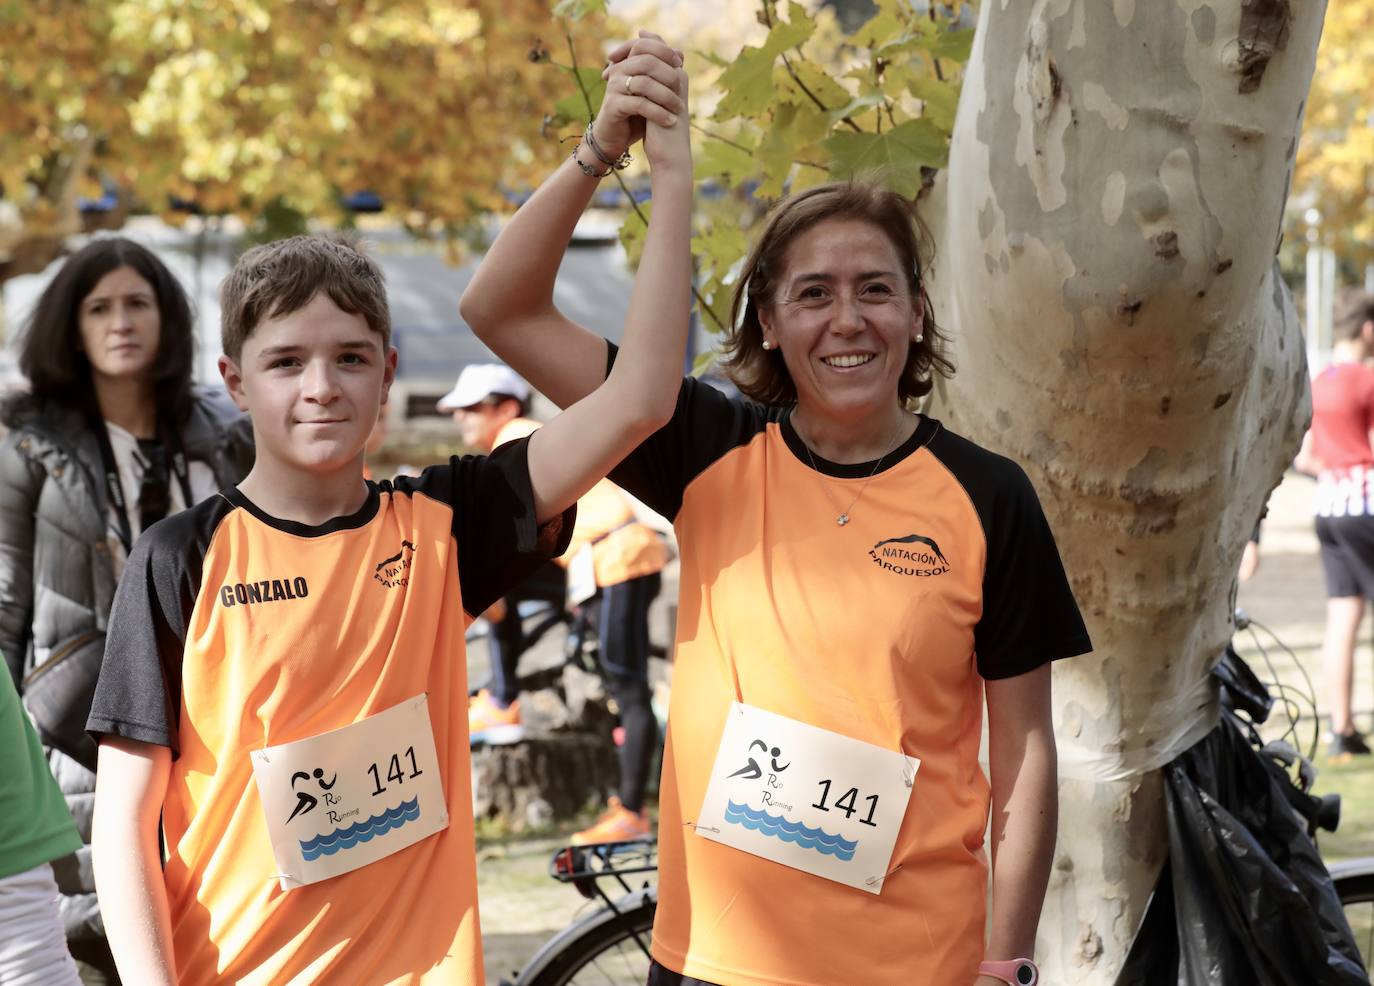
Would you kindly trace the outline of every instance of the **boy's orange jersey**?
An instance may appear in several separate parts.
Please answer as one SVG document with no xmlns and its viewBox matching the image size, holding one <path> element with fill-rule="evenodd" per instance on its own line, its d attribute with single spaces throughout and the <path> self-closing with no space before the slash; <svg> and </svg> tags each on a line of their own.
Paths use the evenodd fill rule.
<svg viewBox="0 0 1374 986">
<path fill-rule="evenodd" d="M 106 658 L 89 724 L 92 731 L 171 747 L 174 758 L 162 816 L 168 857 L 165 869 L 179 982 L 195 986 L 225 983 L 482 984 L 473 841 L 464 631 L 471 618 L 567 543 L 571 514 L 537 531 L 523 441 L 488 457 L 455 458 L 414 478 L 371 484 L 361 510 L 317 528 L 272 518 L 233 489 L 154 526 L 138 542 L 113 606 Z M 446 830 L 362 869 L 290 891 L 281 891 L 250 761 L 251 751 L 318 735 L 362 719 L 426 692 L 451 824 Z"/>
</svg>

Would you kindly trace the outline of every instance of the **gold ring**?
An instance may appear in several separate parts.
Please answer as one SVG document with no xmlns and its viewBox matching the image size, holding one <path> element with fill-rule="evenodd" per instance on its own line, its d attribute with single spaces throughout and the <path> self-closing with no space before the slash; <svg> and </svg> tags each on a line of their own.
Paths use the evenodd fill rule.
<svg viewBox="0 0 1374 986">
<path fill-rule="evenodd" d="M 627 95 L 633 95 L 631 84 L 631 80 L 634 76 L 628 75 L 622 78 L 624 79 L 623 86 L 624 90 Z"/>
</svg>

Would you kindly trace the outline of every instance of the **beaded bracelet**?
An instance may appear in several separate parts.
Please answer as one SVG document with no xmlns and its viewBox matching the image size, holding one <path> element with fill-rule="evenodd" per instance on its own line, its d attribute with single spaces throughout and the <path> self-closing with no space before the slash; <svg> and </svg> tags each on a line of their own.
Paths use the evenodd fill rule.
<svg viewBox="0 0 1374 986">
<path fill-rule="evenodd" d="M 589 121 L 583 136 L 585 141 L 599 160 L 609 168 L 617 171 L 626 169 L 633 160 L 627 148 L 618 158 L 613 160 L 607 157 L 596 142 L 594 135 L 594 127 L 595 119 L 593 116 Z"/>
<path fill-rule="evenodd" d="M 601 172 L 597 172 L 592 165 L 582 162 L 578 157 L 578 152 L 584 144 L 582 140 L 575 147 L 571 155 L 572 159 L 578 166 L 584 175 L 588 177 L 600 179 L 612 173 L 614 168 L 608 165 L 605 171 Z"/>
</svg>

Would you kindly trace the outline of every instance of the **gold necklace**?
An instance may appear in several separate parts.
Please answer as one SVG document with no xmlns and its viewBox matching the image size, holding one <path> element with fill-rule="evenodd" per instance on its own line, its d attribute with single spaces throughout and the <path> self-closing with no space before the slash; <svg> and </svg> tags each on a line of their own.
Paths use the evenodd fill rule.
<svg viewBox="0 0 1374 986">
<path fill-rule="evenodd" d="M 837 525 L 843 527 L 851 521 L 850 513 L 861 497 L 883 462 L 900 444 L 900 436 L 906 422 L 906 417 L 904 413 L 888 450 L 881 455 L 847 508 L 839 512 L 836 518 Z M 809 444 L 798 432 L 813 471 L 820 473 Z M 838 511 L 839 505 L 823 480 L 822 487 L 827 497 Z M 794 419 L 792 427 L 796 430 Z"/>
</svg>

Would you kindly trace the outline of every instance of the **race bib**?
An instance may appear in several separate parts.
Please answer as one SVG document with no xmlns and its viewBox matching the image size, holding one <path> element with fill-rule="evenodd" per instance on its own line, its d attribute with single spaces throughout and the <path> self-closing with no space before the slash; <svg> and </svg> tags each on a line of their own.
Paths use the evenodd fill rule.
<svg viewBox="0 0 1374 986">
<path fill-rule="evenodd" d="M 355 870 L 386 857 L 448 827 L 449 819 L 426 698 L 423 694 L 348 726 L 299 741 L 252 751 L 251 760 L 283 891 L 288 890 Z"/>
<path fill-rule="evenodd" d="M 887 875 L 897 835 L 910 799 L 920 761 L 902 754 L 734 701 L 729 712 L 705 798 L 695 824 L 695 833 L 717 842 L 869 893 L 880 894 Z"/>
<path fill-rule="evenodd" d="M 593 548 L 591 544 L 585 544 L 570 559 L 567 569 L 567 601 L 569 606 L 579 606 L 594 596 L 598 590 L 595 575 Z"/>
</svg>

